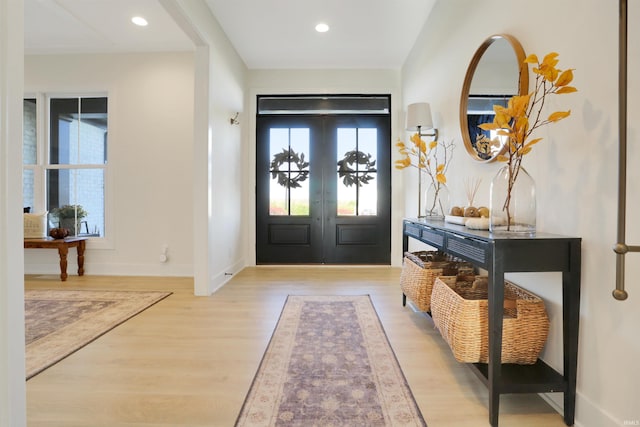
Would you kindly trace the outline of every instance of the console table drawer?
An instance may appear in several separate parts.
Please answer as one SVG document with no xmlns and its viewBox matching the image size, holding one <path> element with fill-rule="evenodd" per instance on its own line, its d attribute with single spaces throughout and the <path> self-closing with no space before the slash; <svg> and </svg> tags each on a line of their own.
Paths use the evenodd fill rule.
<svg viewBox="0 0 640 427">
<path fill-rule="evenodd" d="M 404 234 L 441 250 L 444 248 L 444 232 L 436 229 L 419 224 L 409 223 L 411 222 L 404 222 Z"/>
<path fill-rule="evenodd" d="M 418 226 L 410 223 L 405 223 L 404 226 L 404 233 L 409 236 L 413 237 L 417 239 L 421 239 L 421 227 Z"/>
<path fill-rule="evenodd" d="M 446 251 L 469 261 L 481 267 L 486 269 L 488 264 L 488 258 L 489 250 L 488 243 L 486 242 L 466 237 L 458 236 L 454 234 L 447 234 Z"/>
<path fill-rule="evenodd" d="M 439 249 L 444 249 L 444 243 L 445 239 L 444 234 L 442 231 L 426 227 L 421 230 L 421 239 L 422 241 L 431 245 Z"/>
</svg>

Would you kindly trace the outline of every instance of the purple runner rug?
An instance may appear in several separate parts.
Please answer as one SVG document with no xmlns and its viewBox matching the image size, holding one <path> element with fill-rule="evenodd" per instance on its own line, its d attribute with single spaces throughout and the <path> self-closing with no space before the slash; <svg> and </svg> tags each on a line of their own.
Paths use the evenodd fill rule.
<svg viewBox="0 0 640 427">
<path fill-rule="evenodd" d="M 289 296 L 236 423 L 236 427 L 284 426 L 426 426 L 375 310 L 369 296 Z"/>
</svg>

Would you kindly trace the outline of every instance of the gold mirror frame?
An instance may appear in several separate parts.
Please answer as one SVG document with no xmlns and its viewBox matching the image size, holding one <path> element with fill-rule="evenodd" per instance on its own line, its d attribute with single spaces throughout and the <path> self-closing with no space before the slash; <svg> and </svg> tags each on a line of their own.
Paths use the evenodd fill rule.
<svg viewBox="0 0 640 427">
<path fill-rule="evenodd" d="M 529 72 L 528 67 L 524 62 L 526 56 L 524 50 L 518 40 L 509 35 L 503 34 L 495 34 L 486 39 L 477 50 L 474 55 L 467 70 L 461 94 L 459 116 L 462 136 L 466 150 L 473 159 L 482 162 L 491 162 L 495 160 L 498 155 L 504 153 L 506 146 L 504 146 L 487 159 L 480 157 L 473 144 L 469 133 L 468 114 L 469 100 L 471 84 L 478 65 L 487 49 L 497 40 L 506 40 L 512 48 L 519 66 L 518 95 L 524 95 L 528 93 L 529 81 Z"/>
</svg>

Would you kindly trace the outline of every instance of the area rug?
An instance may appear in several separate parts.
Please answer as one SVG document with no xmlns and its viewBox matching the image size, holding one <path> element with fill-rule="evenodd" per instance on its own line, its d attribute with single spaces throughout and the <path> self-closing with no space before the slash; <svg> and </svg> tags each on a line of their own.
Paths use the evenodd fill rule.
<svg viewBox="0 0 640 427">
<path fill-rule="evenodd" d="M 236 427 L 282 426 L 426 426 L 375 310 L 369 296 L 289 296 L 236 422 Z"/>
<path fill-rule="evenodd" d="M 56 363 L 135 315 L 168 296 L 172 292 L 105 291 L 63 290 L 25 290 L 25 297 L 26 379 L 30 378 Z"/>
</svg>

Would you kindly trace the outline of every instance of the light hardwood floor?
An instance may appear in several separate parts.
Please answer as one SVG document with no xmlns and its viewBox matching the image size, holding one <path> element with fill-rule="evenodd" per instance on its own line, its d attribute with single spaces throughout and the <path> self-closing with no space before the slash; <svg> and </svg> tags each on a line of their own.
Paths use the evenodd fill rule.
<svg viewBox="0 0 640 427">
<path fill-rule="evenodd" d="M 428 317 L 402 306 L 398 281 L 401 269 L 388 267 L 254 267 L 243 270 L 211 297 L 194 297 L 191 278 L 151 277 L 114 277 L 70 276 L 67 282 L 60 282 L 57 276 L 25 276 L 25 288 L 123 289 L 130 290 L 171 290 L 172 295 L 111 331 L 27 382 L 27 414 L 29 426 L 204 426 L 225 427 L 233 425 L 279 316 L 287 295 L 369 294 L 416 399 L 429 427 L 450 426 L 488 426 L 488 391 L 467 365 L 458 364 Z M 500 426 L 564 426 L 562 417 L 537 395 L 506 395 L 500 399 Z"/>
</svg>

